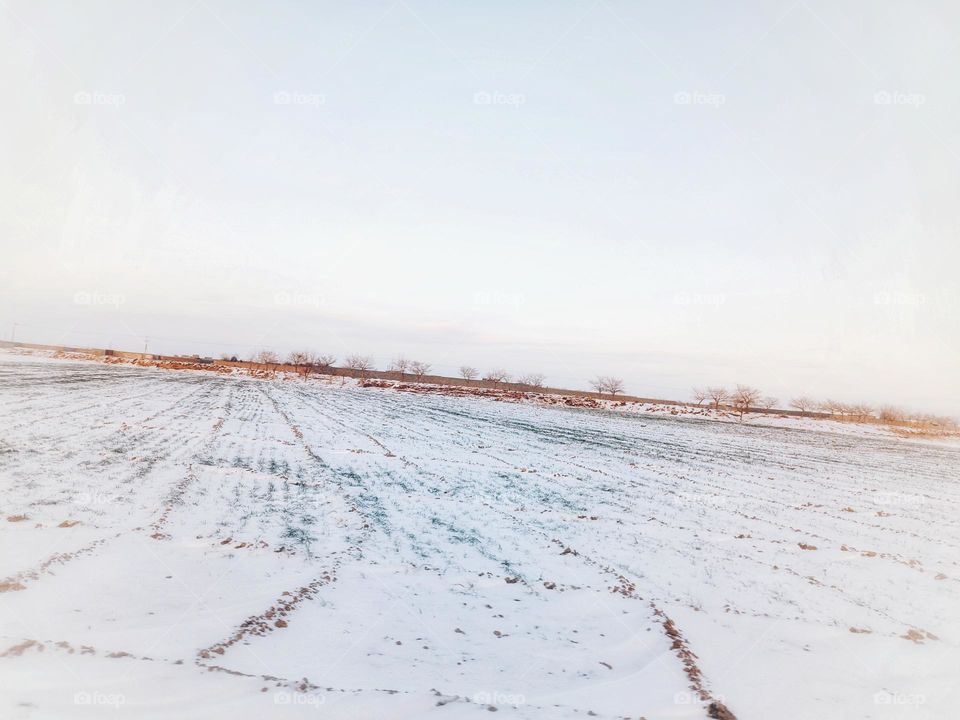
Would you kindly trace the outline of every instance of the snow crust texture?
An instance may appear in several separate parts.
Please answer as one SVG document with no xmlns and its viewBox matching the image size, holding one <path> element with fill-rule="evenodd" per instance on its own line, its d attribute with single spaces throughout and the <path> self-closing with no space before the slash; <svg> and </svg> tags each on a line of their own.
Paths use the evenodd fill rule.
<svg viewBox="0 0 960 720">
<path fill-rule="evenodd" d="M 316 379 L 282 381 L 2 355 L 0 359 L 0 547 L 0 718 L 476 718 L 495 711 L 514 718 L 956 718 L 960 675 L 960 449 L 955 445 L 687 417 L 634 415 L 342 386 Z"/>
</svg>

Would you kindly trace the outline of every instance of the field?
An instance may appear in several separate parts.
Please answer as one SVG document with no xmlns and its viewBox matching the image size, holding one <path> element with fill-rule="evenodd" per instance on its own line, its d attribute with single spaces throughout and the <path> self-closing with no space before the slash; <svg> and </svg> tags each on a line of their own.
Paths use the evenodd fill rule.
<svg viewBox="0 0 960 720">
<path fill-rule="evenodd" d="M 466 718 L 496 716 L 523 718 L 740 718 L 956 718 L 960 672 L 960 445 L 848 433 L 832 422 L 819 429 L 548 407 L 364 388 L 314 378 L 277 380 L 0 355 L 0 543 L 0 716 L 7 718 L 124 717 L 163 718 Z"/>
</svg>

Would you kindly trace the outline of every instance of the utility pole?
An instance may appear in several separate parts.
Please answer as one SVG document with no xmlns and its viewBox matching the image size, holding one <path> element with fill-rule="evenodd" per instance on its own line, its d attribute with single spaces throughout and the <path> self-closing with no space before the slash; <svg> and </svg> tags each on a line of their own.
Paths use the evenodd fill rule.
<svg viewBox="0 0 960 720">
<path fill-rule="evenodd" d="M 11 343 L 16 341 L 15 340 L 15 334 L 18 323 L 14 322 L 12 323 L 11 338 Z"/>
<path fill-rule="evenodd" d="M 149 338 L 145 336 L 143 354 L 141 359 L 144 360 L 147 353 L 148 347 Z"/>
</svg>

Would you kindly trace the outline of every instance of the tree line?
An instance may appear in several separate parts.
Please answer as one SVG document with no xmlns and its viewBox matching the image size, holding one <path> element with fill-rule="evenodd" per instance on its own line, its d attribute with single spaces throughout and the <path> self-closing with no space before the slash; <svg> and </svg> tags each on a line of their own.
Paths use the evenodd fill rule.
<svg viewBox="0 0 960 720">
<path fill-rule="evenodd" d="M 949 427 L 953 425 L 952 419 L 927 413 L 912 413 L 891 405 L 874 406 L 863 402 L 843 402 L 832 399 L 818 400 L 807 395 L 792 397 L 788 407 L 797 411 L 803 416 L 826 416 L 836 419 L 864 422 L 877 421 L 888 424 L 939 426 Z M 693 389 L 692 396 L 696 405 L 701 406 L 706 402 L 717 411 L 722 407 L 734 409 L 741 417 L 752 409 L 772 410 L 776 408 L 779 400 L 770 396 L 764 396 L 758 389 L 745 385 L 737 385 L 732 391 L 723 386 L 715 386 Z"/>
<path fill-rule="evenodd" d="M 799 412 L 802 417 L 815 416 L 860 422 L 880 422 L 886 424 L 931 427 L 955 427 L 955 422 L 951 418 L 925 413 L 914 413 L 892 405 L 873 406 L 867 403 L 842 402 L 832 399 L 818 400 L 807 395 L 792 397 L 787 406 Z M 721 385 L 693 388 L 692 394 L 693 404 L 701 408 L 705 403 L 715 410 L 728 409 L 738 414 L 741 420 L 745 414 L 761 409 L 769 411 L 777 408 L 779 400 L 750 385 L 737 384 L 733 389 Z M 534 390 L 544 389 L 547 378 L 541 373 L 526 373 L 515 378 L 500 366 L 482 373 L 474 366 L 462 365 L 457 373 L 465 381 L 481 380 L 497 387 L 510 384 Z M 337 358 L 332 355 L 303 350 L 290 352 L 284 362 L 305 375 L 311 373 L 330 374 L 335 371 Z M 431 374 L 432 366 L 429 362 L 408 359 L 401 354 L 387 365 L 387 372 L 395 374 L 400 381 L 409 377 L 420 383 Z M 612 399 L 626 391 L 623 380 L 615 376 L 601 375 L 591 380 L 589 386 L 601 397 L 608 394 Z M 364 355 L 352 354 L 344 357 L 343 366 L 363 380 L 375 369 L 374 358 Z M 249 362 L 264 365 L 269 369 L 284 363 L 275 351 L 261 350 L 250 357 Z M 236 356 L 221 355 L 222 360 L 238 361 Z"/>
<path fill-rule="evenodd" d="M 482 373 L 475 367 L 463 364 L 459 369 L 459 376 L 466 381 L 481 380 L 492 384 L 495 388 L 510 383 L 532 389 L 544 389 L 547 377 L 541 373 L 526 373 L 515 378 L 503 368 L 494 368 Z M 336 367 L 337 357 L 304 350 L 289 352 L 284 364 L 295 366 L 296 371 L 306 375 L 312 372 L 330 374 Z M 409 377 L 421 383 L 431 373 L 432 365 L 427 362 L 409 359 L 401 355 L 388 364 L 386 371 L 395 374 L 401 381 Z M 363 379 L 376 369 L 372 356 L 352 354 L 344 358 L 342 366 Z M 599 376 L 590 382 L 590 386 L 601 396 L 607 394 L 613 397 L 624 392 L 624 384 L 622 379 L 610 376 Z M 269 350 L 261 350 L 249 357 L 249 362 L 267 366 L 268 369 L 284 363 L 276 352 Z M 237 362 L 237 356 L 222 355 L 220 359 Z"/>
<path fill-rule="evenodd" d="M 775 408 L 779 401 L 773 396 L 764 395 L 761 391 L 753 386 L 738 384 L 732 391 L 723 386 L 715 386 L 704 388 L 693 388 L 693 399 L 697 406 L 702 406 L 707 400 L 716 411 L 723 407 L 729 407 L 739 414 L 740 418 L 753 410 L 760 409 L 769 410 Z"/>
</svg>

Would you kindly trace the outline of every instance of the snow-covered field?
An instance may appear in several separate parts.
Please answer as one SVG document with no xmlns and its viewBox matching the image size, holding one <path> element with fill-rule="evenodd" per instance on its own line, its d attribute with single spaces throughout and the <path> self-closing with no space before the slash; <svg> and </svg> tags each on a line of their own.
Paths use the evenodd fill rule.
<svg viewBox="0 0 960 720">
<path fill-rule="evenodd" d="M 711 697 L 743 720 L 775 718 L 956 718 L 960 712 L 960 447 L 953 444 L 668 416 L 643 416 L 357 388 L 310 379 L 285 381 L 40 359 L 0 353 L 0 548 L 0 718 L 293 718 L 467 718 L 488 716 L 530 718 L 705 718 Z"/>
</svg>

